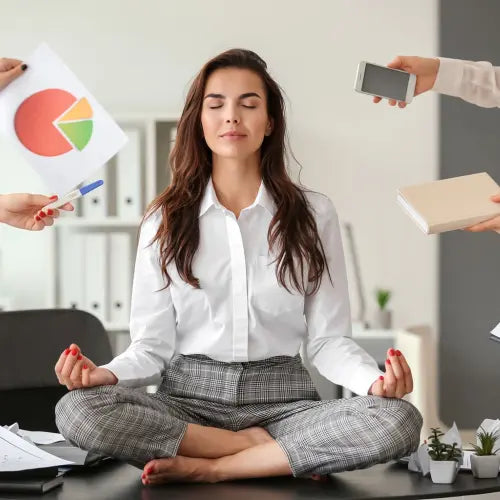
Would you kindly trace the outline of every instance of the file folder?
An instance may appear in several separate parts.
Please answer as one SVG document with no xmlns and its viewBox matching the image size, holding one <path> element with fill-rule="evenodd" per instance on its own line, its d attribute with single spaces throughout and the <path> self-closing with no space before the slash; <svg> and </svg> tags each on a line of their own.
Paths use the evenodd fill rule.
<svg viewBox="0 0 500 500">
<path fill-rule="evenodd" d="M 62 230 L 60 234 L 59 247 L 59 253 L 60 293 L 59 303 L 61 307 L 73 309 L 85 309 L 84 296 L 84 257 L 83 234 L 74 232 Z"/>
<path fill-rule="evenodd" d="M 116 232 L 109 235 L 110 275 L 109 283 L 110 287 L 109 302 L 110 322 L 124 325 L 128 325 L 130 310 L 131 288 L 132 284 L 131 273 L 132 266 L 131 255 L 131 243 L 130 234 L 123 232 Z"/>
<path fill-rule="evenodd" d="M 140 130 L 137 128 L 126 128 L 124 130 L 129 139 L 128 143 L 125 146 L 117 155 L 116 182 L 117 194 L 116 192 L 117 216 L 123 218 L 133 218 L 140 217 L 142 213 L 141 184 L 142 172 Z"/>
<path fill-rule="evenodd" d="M 82 216 L 86 218 L 105 218 L 108 214 L 108 198 L 107 194 L 108 186 L 108 172 L 107 163 L 87 182 L 84 183 L 87 184 L 101 178 L 104 182 L 104 185 L 92 191 L 81 198 L 82 212 Z"/>
<path fill-rule="evenodd" d="M 106 265 L 106 234 L 102 233 L 88 233 L 83 236 L 84 239 L 85 265 L 84 273 L 85 309 L 97 317 L 103 322 L 106 321 L 106 313 L 105 309 L 106 303 L 107 282 Z"/>
</svg>

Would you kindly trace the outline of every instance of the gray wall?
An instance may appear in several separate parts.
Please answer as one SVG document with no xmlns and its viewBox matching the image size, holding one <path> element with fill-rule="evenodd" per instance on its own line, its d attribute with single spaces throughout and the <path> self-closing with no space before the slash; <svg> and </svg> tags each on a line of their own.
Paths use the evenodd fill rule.
<svg viewBox="0 0 500 500">
<path fill-rule="evenodd" d="M 440 236 L 440 361 L 439 365 L 440 417 L 448 426 L 455 420 L 460 428 L 476 428 L 483 418 L 500 418 L 500 344 L 488 339 L 489 332 L 500 320 L 500 236 L 494 233 L 476 234 L 456 231 Z M 454 98 L 443 96 L 440 103 L 440 176 L 444 178 L 486 171 L 500 184 L 500 108 L 484 109 Z M 500 2 L 496 0 L 440 0 L 440 56 L 472 60 L 485 60 L 500 66 Z"/>
</svg>

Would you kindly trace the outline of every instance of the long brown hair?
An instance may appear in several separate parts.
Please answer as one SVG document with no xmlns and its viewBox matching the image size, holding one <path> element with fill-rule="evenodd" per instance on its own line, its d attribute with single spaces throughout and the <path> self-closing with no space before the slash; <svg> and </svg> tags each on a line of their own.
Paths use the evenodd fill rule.
<svg viewBox="0 0 500 500">
<path fill-rule="evenodd" d="M 149 206 L 146 217 L 160 210 L 163 218 L 152 243 L 158 242 L 160 251 L 160 266 L 168 287 L 172 282 L 167 267 L 173 261 L 181 278 L 196 288 L 200 288 L 199 281 L 192 273 L 192 262 L 199 245 L 199 208 L 212 171 L 212 153 L 204 139 L 201 122 L 201 112 L 205 87 L 208 78 L 216 69 L 232 67 L 251 70 L 262 78 L 267 96 L 267 112 L 273 123 L 273 129 L 270 135 L 264 138 L 261 148 L 261 174 L 264 185 L 275 202 L 277 209 L 268 229 L 268 243 L 276 258 L 276 273 L 279 283 L 289 291 L 289 284 L 301 293 L 314 293 L 319 288 L 324 270 L 329 271 L 323 247 L 312 211 L 303 189 L 290 180 L 286 167 L 286 128 L 284 99 L 280 87 L 270 76 L 265 62 L 251 50 L 231 49 L 218 55 L 205 64 L 191 85 L 177 128 L 176 140 L 169 159 L 172 175 L 172 182 Z"/>
</svg>

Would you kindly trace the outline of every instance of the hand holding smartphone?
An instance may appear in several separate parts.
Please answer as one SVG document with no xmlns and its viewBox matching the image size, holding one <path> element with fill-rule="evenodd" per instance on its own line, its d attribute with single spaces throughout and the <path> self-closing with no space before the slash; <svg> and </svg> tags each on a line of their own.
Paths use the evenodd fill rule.
<svg viewBox="0 0 500 500">
<path fill-rule="evenodd" d="M 365 61 L 361 61 L 358 66 L 354 87 L 357 92 L 363 93 L 377 97 L 386 98 L 392 101 L 397 101 L 407 103 L 411 102 L 415 93 L 416 77 L 415 75 L 399 69 L 395 69 L 371 63 Z"/>
</svg>

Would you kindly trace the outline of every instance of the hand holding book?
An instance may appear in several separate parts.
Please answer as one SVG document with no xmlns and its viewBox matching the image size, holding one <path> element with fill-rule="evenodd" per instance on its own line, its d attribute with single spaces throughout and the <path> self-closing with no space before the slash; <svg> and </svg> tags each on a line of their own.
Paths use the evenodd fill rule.
<svg viewBox="0 0 500 500">
<path fill-rule="evenodd" d="M 472 232 L 476 232 L 493 231 L 500 232 L 500 216 L 496 216 L 492 218 L 480 223 L 476 224 L 465 229 L 466 230 Z M 498 194 L 491 196 L 491 200 L 497 203 L 500 203 L 500 194 Z"/>
</svg>

